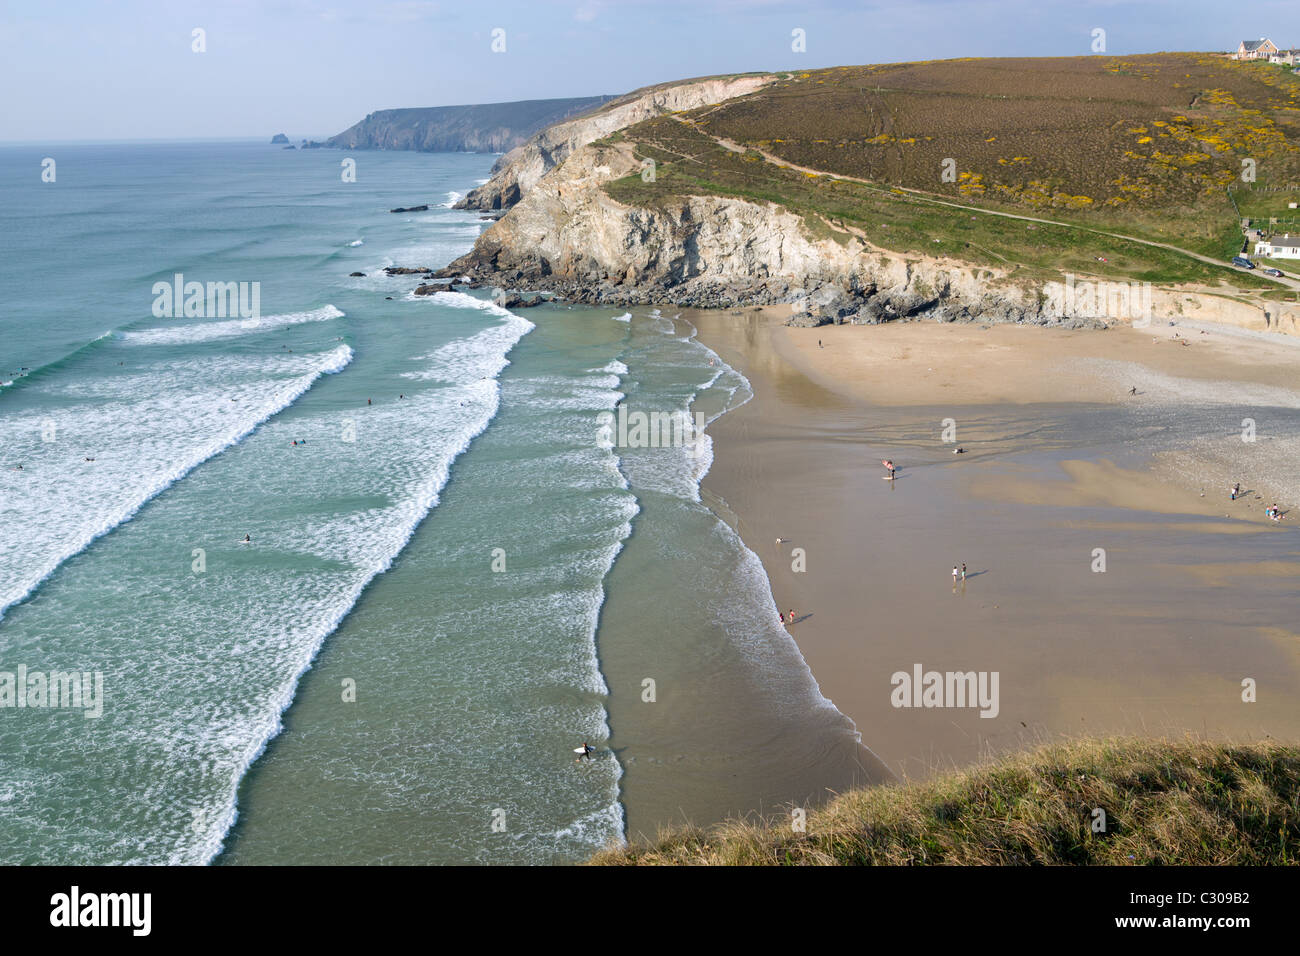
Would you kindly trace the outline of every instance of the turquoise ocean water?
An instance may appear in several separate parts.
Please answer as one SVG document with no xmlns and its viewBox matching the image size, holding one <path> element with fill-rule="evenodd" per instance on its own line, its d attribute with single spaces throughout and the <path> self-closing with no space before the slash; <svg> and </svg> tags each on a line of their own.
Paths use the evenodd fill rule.
<svg viewBox="0 0 1300 956">
<path fill-rule="evenodd" d="M 439 267 L 468 249 L 485 224 L 450 202 L 489 174 L 491 155 L 359 153 L 356 183 L 342 182 L 339 151 L 286 151 L 258 143 L 0 148 L 0 290 L 0 670 L 102 674 L 102 717 L 73 708 L 0 706 L 0 861 L 7 863 L 533 863 L 577 861 L 626 832 L 620 735 L 636 736 L 634 724 L 611 729 L 599 634 L 613 566 L 625 556 L 626 607 L 672 601 L 692 626 L 672 639 L 724 647 L 731 680 L 773 690 L 763 721 L 814 728 L 821 752 L 856 741 L 855 728 L 826 702 L 775 617 L 761 564 L 698 498 L 709 459 L 672 448 L 625 454 L 600 436 L 596 417 L 622 399 L 667 412 L 696 408 L 712 418 L 748 398 L 748 385 L 669 315 L 547 306 L 514 315 L 465 293 L 413 297 L 414 277 L 386 278 L 385 264 Z M 260 316 L 154 317 L 155 282 L 257 282 Z M 611 630 L 627 642 L 654 643 L 654 626 L 621 620 Z M 597 746 L 597 759 L 575 765 L 571 749 L 585 739 Z M 57 160 L 57 181 L 41 182 L 43 157 Z M 388 208 L 423 203 L 429 213 L 390 214 Z"/>
</svg>

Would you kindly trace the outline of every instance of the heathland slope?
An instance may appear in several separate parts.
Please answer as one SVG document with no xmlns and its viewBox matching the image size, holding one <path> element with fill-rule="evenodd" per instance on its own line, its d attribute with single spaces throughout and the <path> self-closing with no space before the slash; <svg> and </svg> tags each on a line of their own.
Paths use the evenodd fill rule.
<svg viewBox="0 0 1300 956">
<path fill-rule="evenodd" d="M 653 98 L 627 110 L 628 98 L 545 131 L 502 160 L 492 180 L 464 204 L 511 210 L 450 270 L 480 281 L 550 288 L 581 301 L 728 306 L 782 301 L 804 304 L 807 321 L 880 321 L 911 316 L 957 320 L 1085 323 L 1139 317 L 1071 307 L 1052 291 L 1066 278 L 1151 283 L 1153 311 L 1269 329 L 1295 329 L 1295 280 L 1271 280 L 1227 266 L 1244 241 L 1238 216 L 1276 218 L 1278 230 L 1300 220 L 1288 204 L 1300 198 L 1300 78 L 1275 65 L 1239 63 L 1207 54 L 1155 54 L 1141 57 L 942 61 L 715 79 L 701 102 Z"/>
<path fill-rule="evenodd" d="M 327 140 L 325 146 L 349 149 L 384 149 L 453 152 L 505 152 L 525 142 L 538 131 L 568 118 L 600 106 L 612 98 L 607 96 L 518 101 L 505 103 L 383 110 L 372 113 L 345 131 Z"/>
<path fill-rule="evenodd" d="M 1294 865 L 1300 857 L 1300 749 L 1269 744 L 1240 746 L 1106 739 L 1055 745 L 937 777 L 924 783 L 875 787 L 843 793 L 822 809 L 808 810 L 802 831 L 793 812 L 759 821 L 733 821 L 708 830 L 684 829 L 602 852 L 591 862 L 608 865 L 702 864 L 707 865 L 1262 865 Z"/>
</svg>

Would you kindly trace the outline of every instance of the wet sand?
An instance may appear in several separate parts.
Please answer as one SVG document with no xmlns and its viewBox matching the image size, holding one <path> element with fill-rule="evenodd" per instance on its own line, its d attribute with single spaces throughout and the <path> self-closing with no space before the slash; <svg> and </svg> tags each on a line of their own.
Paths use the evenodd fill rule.
<svg viewBox="0 0 1300 956">
<path fill-rule="evenodd" d="M 711 426 L 716 459 L 703 488 L 764 562 L 778 605 L 796 611 L 793 636 L 826 697 L 856 723 L 864 742 L 897 774 L 913 777 L 1063 735 L 1101 733 L 1300 741 L 1300 649 L 1294 586 L 1300 570 L 1300 532 L 1295 511 L 1279 526 L 1262 517 L 1263 499 L 1226 500 L 1227 475 L 1253 454 L 1258 476 L 1247 488 L 1290 489 L 1285 456 L 1300 434 L 1300 349 L 1212 331 L 1206 336 L 1177 327 L 1096 332 L 922 324 L 801 330 L 782 327 L 777 309 L 759 313 L 686 313 L 704 342 L 751 379 L 756 398 Z M 999 673 L 999 713 L 985 718 L 972 707 L 895 707 L 892 674 L 922 670 Z M 1253 446 L 1239 440 L 1243 399 L 1267 425 Z M 944 419 L 954 420 L 963 456 L 941 439 Z M 898 481 L 883 481 L 882 457 L 900 462 Z M 954 583 L 949 569 L 965 561 L 967 581 Z M 1243 682 L 1254 682 L 1256 700 L 1243 701 Z M 1172 333 L 1195 336 L 1191 346 L 1178 345 Z"/>
</svg>

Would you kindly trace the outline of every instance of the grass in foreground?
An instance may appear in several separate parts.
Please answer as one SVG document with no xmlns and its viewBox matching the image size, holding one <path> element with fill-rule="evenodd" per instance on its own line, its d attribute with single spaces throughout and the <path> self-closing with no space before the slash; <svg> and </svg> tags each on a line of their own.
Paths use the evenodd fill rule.
<svg viewBox="0 0 1300 956">
<path fill-rule="evenodd" d="M 1078 741 L 1007 756 L 969 770 L 945 774 L 926 782 L 854 790 L 807 814 L 806 833 L 793 833 L 790 814 L 759 822 L 731 821 L 713 828 L 667 832 L 652 842 L 607 849 L 591 859 L 595 865 L 905 865 L 928 864 L 985 865 L 1067 864 L 1076 865 L 1295 865 L 1300 859 L 1300 748 L 1267 744 L 1241 746 L 1120 739 Z M 1096 808 L 1105 811 L 1105 832 L 1093 833 Z"/>
</svg>

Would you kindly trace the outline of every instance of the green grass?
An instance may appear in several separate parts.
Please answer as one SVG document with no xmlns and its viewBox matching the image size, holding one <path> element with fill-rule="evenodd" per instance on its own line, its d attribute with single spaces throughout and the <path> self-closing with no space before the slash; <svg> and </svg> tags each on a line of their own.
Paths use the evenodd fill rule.
<svg viewBox="0 0 1300 956">
<path fill-rule="evenodd" d="M 896 251 L 947 255 L 981 265 L 1017 264 L 1029 278 L 1070 271 L 1165 285 L 1186 283 L 1246 291 L 1270 288 L 1270 282 L 1227 267 L 1241 245 L 1239 217 L 1300 222 L 1300 211 L 1286 208 L 1300 191 L 1265 190 L 1300 183 L 1300 79 L 1282 67 L 1233 61 L 1208 53 L 1162 53 L 1129 56 L 954 60 L 839 67 L 777 74 L 774 82 L 751 94 L 679 115 L 649 120 L 624 131 L 624 139 L 661 165 L 656 184 L 629 179 L 607 186 L 611 196 L 635 205 L 664 206 L 689 195 L 718 195 L 779 204 L 803 217 L 811 234 L 843 241 L 860 229 L 874 244 Z M 1072 228 L 1039 226 L 944 207 L 926 198 L 1061 222 Z M 761 158 L 759 150 L 787 162 L 864 182 L 814 180 Z M 1221 266 L 1099 234 L 1105 232 L 1168 245 L 1222 262 Z M 1253 187 L 1240 180 L 1243 159 L 1253 162 L 1258 178 Z M 716 146 L 713 137 L 730 140 L 751 152 L 743 156 Z M 951 164 L 954 179 L 939 174 Z"/>
<path fill-rule="evenodd" d="M 1171 250 L 1163 250 L 1087 231 L 1101 227 L 1096 223 L 1081 224 L 1081 228 L 1043 224 L 956 209 L 889 187 L 807 175 L 766 161 L 756 152 L 734 153 L 693 128 L 667 117 L 649 120 L 625 130 L 639 157 L 656 161 L 656 181 L 647 183 L 637 174 L 606 184 L 606 192 L 621 203 L 648 208 L 667 208 L 687 196 L 724 196 L 778 204 L 801 216 L 813 235 L 829 234 L 843 242 L 856 229 L 875 245 L 895 251 L 950 257 L 980 265 L 1018 268 L 1025 279 L 1042 280 L 1068 272 L 1099 275 L 1163 285 L 1186 283 L 1214 285 L 1226 280 L 1238 288 L 1270 288 L 1272 284 L 1256 277 L 1203 263 Z M 1227 262 L 1240 246 L 1234 212 L 1205 244 Z M 1013 210 L 1017 213 L 1059 219 L 1054 211 Z"/>
<path fill-rule="evenodd" d="M 944 774 L 924 783 L 875 787 L 848 792 L 807 813 L 806 832 L 794 832 L 791 813 L 763 820 L 734 820 L 709 829 L 686 829 L 662 833 L 657 839 L 601 851 L 590 862 L 600 865 L 1293 865 L 1300 861 L 1300 748 L 1271 745 L 1226 745 L 1109 739 L 1075 741 L 998 759 L 969 770 Z M 1105 811 L 1105 832 L 1093 832 L 1095 808 Z"/>
</svg>

